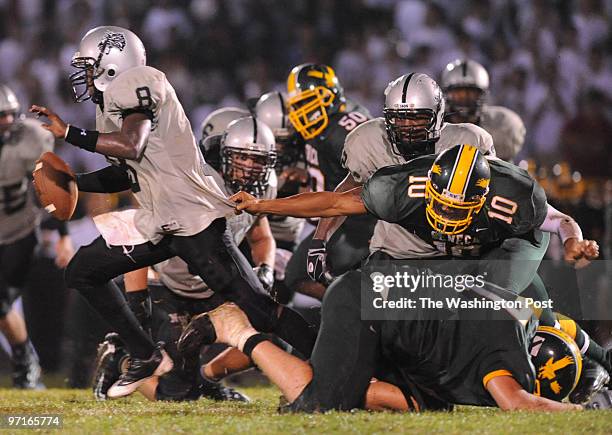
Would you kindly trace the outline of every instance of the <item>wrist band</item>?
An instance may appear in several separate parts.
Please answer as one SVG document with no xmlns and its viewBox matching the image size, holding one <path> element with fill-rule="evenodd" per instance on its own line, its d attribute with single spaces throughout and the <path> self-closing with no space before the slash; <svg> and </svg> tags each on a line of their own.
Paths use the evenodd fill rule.
<svg viewBox="0 0 612 435">
<path fill-rule="evenodd" d="M 82 129 L 69 125 L 65 139 L 69 143 L 83 149 L 91 152 L 95 152 L 95 150 L 99 134 L 99 132 L 94 130 L 88 130 Z"/>
<path fill-rule="evenodd" d="M 268 341 L 268 337 L 264 334 L 260 333 L 257 333 L 246 340 L 243 347 L 242 352 L 246 355 L 251 359 L 251 354 L 255 347 L 259 344 L 264 341 Z"/>
</svg>

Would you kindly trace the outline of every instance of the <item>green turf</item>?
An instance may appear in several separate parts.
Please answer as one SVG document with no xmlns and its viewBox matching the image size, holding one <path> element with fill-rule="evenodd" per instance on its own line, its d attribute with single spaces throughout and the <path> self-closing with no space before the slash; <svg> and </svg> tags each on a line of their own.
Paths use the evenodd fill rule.
<svg viewBox="0 0 612 435">
<path fill-rule="evenodd" d="M 463 407 L 452 413 L 403 414 L 358 412 L 352 413 L 330 413 L 323 415 L 278 415 L 275 410 L 278 403 L 278 391 L 268 387 L 243 389 L 254 401 L 250 404 L 233 404 L 213 402 L 205 400 L 189 403 L 153 403 L 136 396 L 127 399 L 109 402 L 95 402 L 90 391 L 58 389 L 36 392 L 26 392 L 4 389 L 0 389 L 0 414 L 50 413 L 64 415 L 64 426 L 62 432 L 79 434 L 100 433 L 145 433 L 149 434 L 200 433 L 230 434 L 243 433 L 281 433 L 285 434 L 306 433 L 326 434 L 331 433 L 365 433 L 369 434 L 410 433 L 553 433 L 612 434 L 612 411 L 573 412 L 562 414 L 528 413 L 503 413 L 494 409 Z"/>
</svg>

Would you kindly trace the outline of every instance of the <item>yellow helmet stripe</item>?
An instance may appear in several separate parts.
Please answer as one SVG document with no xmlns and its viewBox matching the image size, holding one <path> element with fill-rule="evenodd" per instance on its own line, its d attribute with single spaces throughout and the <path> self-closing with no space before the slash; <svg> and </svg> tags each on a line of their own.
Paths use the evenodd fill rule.
<svg viewBox="0 0 612 435">
<path fill-rule="evenodd" d="M 461 145 L 461 148 L 459 152 L 450 178 L 448 190 L 450 193 L 458 195 L 464 195 L 474 165 L 476 160 L 477 150 L 476 148 L 470 145 Z"/>
<path fill-rule="evenodd" d="M 290 73 L 287 80 L 287 88 L 289 94 L 293 93 L 296 89 L 296 80 L 295 67 Z"/>
</svg>

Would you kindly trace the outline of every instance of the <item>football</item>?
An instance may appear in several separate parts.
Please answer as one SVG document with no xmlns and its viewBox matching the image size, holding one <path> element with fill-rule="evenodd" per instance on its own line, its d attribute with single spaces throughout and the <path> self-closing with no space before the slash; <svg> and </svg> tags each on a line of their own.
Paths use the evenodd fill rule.
<svg viewBox="0 0 612 435">
<path fill-rule="evenodd" d="M 52 152 L 46 152 L 39 159 L 36 164 L 33 174 L 35 189 L 40 202 L 46 211 L 50 213 L 59 220 L 66 221 L 70 219 L 75 210 L 78 198 L 78 190 L 75 176 L 69 165 L 58 156 Z"/>
</svg>

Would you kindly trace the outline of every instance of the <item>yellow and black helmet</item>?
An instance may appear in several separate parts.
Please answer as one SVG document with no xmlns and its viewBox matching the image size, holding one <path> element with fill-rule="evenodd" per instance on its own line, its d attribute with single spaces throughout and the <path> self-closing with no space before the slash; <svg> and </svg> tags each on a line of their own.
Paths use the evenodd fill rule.
<svg viewBox="0 0 612 435">
<path fill-rule="evenodd" d="M 333 69 L 328 65 L 307 63 L 299 65 L 292 69 L 287 80 L 287 94 L 288 117 L 295 130 L 306 140 L 311 139 L 323 132 L 328 125 L 330 116 L 345 107 L 345 99 L 343 90 Z"/>
<path fill-rule="evenodd" d="M 582 358 L 579 348 L 569 334 L 562 330 L 547 326 L 539 326 L 529 348 L 532 362 L 536 371 L 535 389 L 534 394 L 553 400 L 561 401 L 570 395 L 578 383 L 582 370 Z"/>
<path fill-rule="evenodd" d="M 463 144 L 453 147 L 443 152 L 438 156 L 430 169 L 426 183 L 426 213 L 428 222 L 433 229 L 440 233 L 450 235 L 461 233 L 467 229 L 473 221 L 474 216 L 478 214 L 485 202 L 489 188 L 490 178 L 490 167 L 485 157 L 473 145 Z"/>
</svg>

